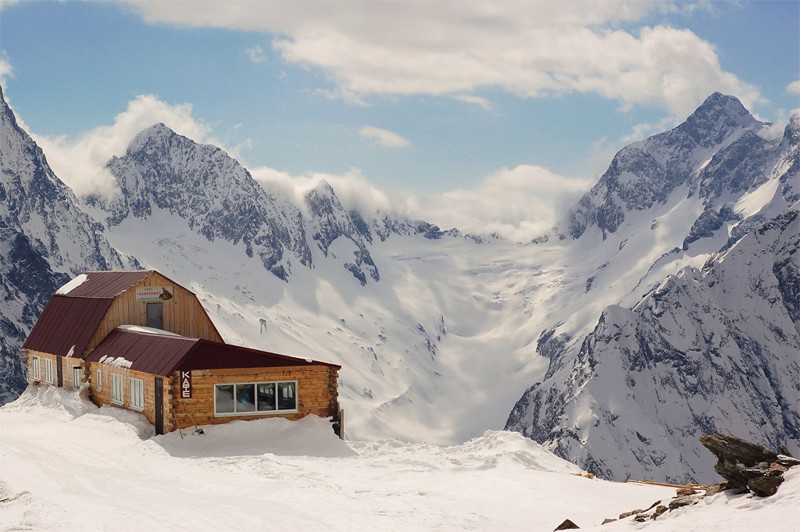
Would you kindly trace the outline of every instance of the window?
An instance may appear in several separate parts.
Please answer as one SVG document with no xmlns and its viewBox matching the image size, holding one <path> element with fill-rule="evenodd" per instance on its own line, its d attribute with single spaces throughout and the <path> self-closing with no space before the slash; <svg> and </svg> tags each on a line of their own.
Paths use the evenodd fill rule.
<svg viewBox="0 0 800 532">
<path fill-rule="evenodd" d="M 121 375 L 117 374 L 112 374 L 112 390 L 111 399 L 113 403 L 122 404 L 124 399 L 123 380 Z"/>
<path fill-rule="evenodd" d="M 269 412 L 297 412 L 297 381 L 287 381 L 285 382 L 265 382 L 222 384 L 218 384 L 214 386 L 215 415 L 245 415 Z"/>
<path fill-rule="evenodd" d="M 53 384 L 53 363 L 52 359 L 46 358 L 44 361 L 44 381 L 50 384 Z"/>
<path fill-rule="evenodd" d="M 98 367 L 97 371 L 96 386 L 97 391 L 102 391 L 103 387 L 102 374 L 102 369 Z"/>
<path fill-rule="evenodd" d="M 33 356 L 32 359 L 31 365 L 32 379 L 37 381 L 40 380 L 40 360 L 38 356 Z"/>
<path fill-rule="evenodd" d="M 139 410 L 144 410 L 143 384 L 143 380 L 134 378 L 129 378 L 130 398 L 130 407 Z"/>
<path fill-rule="evenodd" d="M 81 385 L 82 377 L 82 370 L 81 366 L 73 366 L 73 385 L 76 389 L 77 388 Z"/>
</svg>

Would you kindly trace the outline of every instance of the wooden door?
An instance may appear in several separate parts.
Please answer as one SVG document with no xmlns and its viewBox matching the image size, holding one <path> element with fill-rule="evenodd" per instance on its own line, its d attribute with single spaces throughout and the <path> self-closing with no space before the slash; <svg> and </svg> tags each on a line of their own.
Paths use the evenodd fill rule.
<svg viewBox="0 0 800 532">
<path fill-rule="evenodd" d="M 156 435 L 164 434 L 163 423 L 163 379 L 160 377 L 155 377 L 155 427 Z"/>
</svg>

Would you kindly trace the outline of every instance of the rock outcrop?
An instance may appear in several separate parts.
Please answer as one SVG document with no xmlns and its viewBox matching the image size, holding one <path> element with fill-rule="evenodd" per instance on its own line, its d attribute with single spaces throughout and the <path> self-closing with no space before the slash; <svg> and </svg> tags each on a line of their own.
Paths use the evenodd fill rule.
<svg viewBox="0 0 800 532">
<path fill-rule="evenodd" d="M 774 495 L 783 480 L 783 475 L 789 468 L 800 464 L 800 460 L 786 455 L 779 454 L 768 449 L 737 437 L 720 434 L 713 434 L 700 437 L 701 443 L 719 459 L 714 468 L 717 473 L 726 480 L 719 489 L 748 490 L 759 496 L 764 497 Z"/>
</svg>

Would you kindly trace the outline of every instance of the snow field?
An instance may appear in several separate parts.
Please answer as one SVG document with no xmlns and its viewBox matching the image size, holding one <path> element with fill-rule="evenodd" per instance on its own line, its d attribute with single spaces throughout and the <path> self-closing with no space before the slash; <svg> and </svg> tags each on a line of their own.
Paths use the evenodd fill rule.
<svg viewBox="0 0 800 532">
<path fill-rule="evenodd" d="M 576 476 L 577 468 L 516 433 L 492 431 L 457 446 L 443 446 L 392 440 L 343 442 L 332 433 L 328 420 L 311 416 L 297 422 L 273 419 L 204 427 L 204 436 L 189 430 L 152 438 L 152 428 L 139 414 L 109 407 L 97 408 L 78 393 L 52 387 L 30 388 L 16 401 L 0 409 L 0 530 L 118 531 L 148 529 L 237 530 L 269 529 L 292 530 L 506 530 L 551 531 L 567 517 L 587 530 L 627 530 L 727 532 L 765 530 L 791 532 L 799 530 L 796 508 L 800 507 L 800 468 L 789 472 L 777 495 L 766 499 L 723 493 L 707 498 L 695 507 L 678 509 L 646 523 L 634 523 L 630 518 L 600 527 L 602 520 L 661 500 L 664 505 L 676 493 L 673 488 L 610 482 Z"/>
<path fill-rule="evenodd" d="M 482 437 L 451 447 L 393 441 L 343 443 L 331 432 L 328 420 L 312 417 L 296 422 L 274 419 L 204 427 L 204 436 L 185 429 L 183 440 L 177 432 L 146 439 L 151 433 L 139 415 L 113 408 L 98 409 L 76 393 L 52 388 L 28 389 L 19 400 L 0 408 L 0 493 L 0 530 L 112 530 L 157 529 L 236 530 L 272 528 L 302 530 L 553 530 L 565 517 L 588 524 L 670 494 L 670 489 L 605 482 L 576 476 L 577 468 L 515 433 L 487 431 Z"/>
</svg>

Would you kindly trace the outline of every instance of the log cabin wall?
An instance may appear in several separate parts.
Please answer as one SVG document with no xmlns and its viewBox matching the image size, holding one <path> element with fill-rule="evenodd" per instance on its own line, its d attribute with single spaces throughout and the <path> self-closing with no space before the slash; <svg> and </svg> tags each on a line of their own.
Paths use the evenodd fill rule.
<svg viewBox="0 0 800 532">
<path fill-rule="evenodd" d="M 324 418 L 331 417 L 338 419 L 339 412 L 338 393 L 338 369 L 325 365 L 311 365 L 264 368 L 192 370 L 192 397 L 186 400 L 180 397 L 180 372 L 176 373 L 172 389 L 173 407 L 179 427 L 186 428 L 193 425 L 220 424 L 236 420 L 247 420 L 274 417 L 296 420 L 311 414 Z M 298 407 L 296 413 L 265 412 L 253 414 L 214 416 L 214 385 L 274 381 L 297 381 L 297 397 Z"/>
<path fill-rule="evenodd" d="M 123 408 L 142 413 L 150 424 L 156 425 L 155 399 L 155 380 L 158 375 L 132 370 L 127 368 L 94 362 L 89 362 L 89 368 L 90 396 L 93 403 L 99 407 L 107 405 Z M 174 430 L 175 426 L 172 421 L 171 400 L 170 395 L 171 385 L 169 377 L 162 377 L 164 433 Z M 143 409 L 131 408 L 131 401 L 130 378 L 143 380 Z M 123 389 L 122 402 L 116 402 L 112 400 L 113 374 L 121 375 Z"/>
<path fill-rule="evenodd" d="M 121 325 L 132 325 L 147 326 L 147 302 L 136 301 L 136 288 L 170 286 L 173 290 L 173 298 L 163 302 L 163 329 L 186 337 L 199 338 L 220 342 L 224 341 L 215 327 L 197 298 L 193 293 L 156 272 L 152 273 L 116 297 L 88 344 L 84 355 L 88 355 L 113 329 Z"/>
<path fill-rule="evenodd" d="M 58 356 L 33 350 L 28 350 L 27 355 L 27 380 L 28 384 L 38 385 L 47 384 L 57 385 L 57 362 Z M 45 360 L 50 359 L 52 366 L 52 377 L 51 381 L 46 381 L 45 366 Z M 34 377 L 33 367 L 36 360 L 38 360 L 39 366 L 39 379 Z"/>
</svg>

